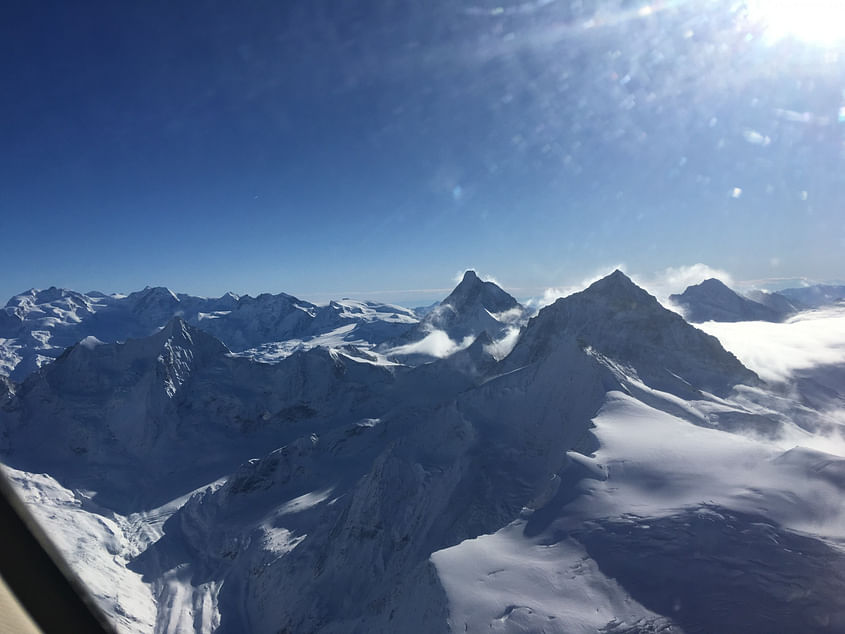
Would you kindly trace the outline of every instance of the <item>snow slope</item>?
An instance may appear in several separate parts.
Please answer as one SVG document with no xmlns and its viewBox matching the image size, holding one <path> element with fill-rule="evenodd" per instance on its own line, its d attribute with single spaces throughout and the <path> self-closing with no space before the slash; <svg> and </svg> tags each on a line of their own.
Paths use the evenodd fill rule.
<svg viewBox="0 0 845 634">
<path fill-rule="evenodd" d="M 6 467 L 3 472 L 10 480 L 37 520 L 47 528 L 50 536 L 71 567 L 79 576 L 109 619 L 122 632 L 140 634 L 153 631 L 156 615 L 156 605 L 150 587 L 142 582 L 140 575 L 128 569 L 127 565 L 146 543 L 133 542 L 133 535 L 126 518 L 107 510 L 97 508 L 82 492 L 68 489 L 46 474 L 29 473 Z"/>
<path fill-rule="evenodd" d="M 570 453 L 573 467 L 585 475 L 576 485 L 562 488 L 549 503 L 499 531 L 435 553 L 432 557 L 449 599 L 452 631 L 549 632 L 737 631 L 836 632 L 845 627 L 845 557 L 840 546 L 845 535 L 845 515 L 840 500 L 845 484 L 845 458 L 802 449 L 784 450 L 776 444 L 698 426 L 641 403 L 623 392 L 611 392 L 594 422 L 599 448 L 592 457 Z"/>
<path fill-rule="evenodd" d="M 156 505 L 226 473 L 261 447 L 278 446 L 318 420 L 318 425 L 366 407 L 367 398 L 392 379 L 389 369 L 336 352 L 320 349 L 299 352 L 272 366 L 232 356 L 220 341 L 174 317 L 160 332 L 143 339 L 131 339 L 122 344 L 104 344 L 86 339 L 66 351 L 62 356 L 27 379 L 3 412 L 4 450 L 7 464 L 26 464 L 30 469 L 49 470 L 76 486 L 90 487 L 120 506 Z M 44 444 L 45 433 L 52 441 Z"/>
<path fill-rule="evenodd" d="M 452 632 L 841 631 L 845 623 L 845 513 L 840 502 L 845 484 L 845 395 L 834 381 L 783 385 L 765 382 L 710 335 L 689 324 L 618 272 L 539 311 L 502 350 L 486 327 L 454 353 L 413 366 L 387 360 L 380 352 L 348 346 L 336 330 L 331 347 L 287 350 L 271 365 L 231 354 L 219 340 L 176 318 L 152 336 L 117 344 L 85 339 L 18 386 L 7 384 L 0 413 L 2 456 L 23 489 L 41 505 L 41 518 L 97 595 L 114 622 L 128 632 Z M 467 274 L 457 314 L 472 315 L 489 287 Z M 830 377 L 844 361 L 812 366 Z M 799 318 L 771 327 L 801 328 Z M 104 578 L 129 593 L 116 594 Z M 727 325 L 754 329 L 760 322 Z"/>
</svg>

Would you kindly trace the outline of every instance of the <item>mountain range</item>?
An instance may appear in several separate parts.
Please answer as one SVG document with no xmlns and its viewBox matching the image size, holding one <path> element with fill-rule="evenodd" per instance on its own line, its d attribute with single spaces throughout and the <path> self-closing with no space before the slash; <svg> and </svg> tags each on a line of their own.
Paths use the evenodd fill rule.
<svg viewBox="0 0 845 634">
<path fill-rule="evenodd" d="M 425 315 L 390 305 L 344 300 L 320 307 L 284 294 L 205 300 L 154 288 L 120 298 L 52 289 L 18 295 L 6 307 L 2 333 L 11 378 L 0 381 L 0 451 L 7 472 L 117 628 L 129 632 L 587 632 L 774 631 L 836 632 L 845 628 L 845 560 L 838 545 L 845 537 L 845 512 L 835 503 L 845 488 L 845 459 L 803 446 L 842 431 L 836 411 L 845 407 L 845 392 L 830 392 L 822 408 L 761 379 L 718 341 L 664 306 L 619 270 L 532 315 L 504 290 L 468 271 L 453 292 Z M 720 315 L 762 319 L 759 309 L 734 299 L 719 282 L 685 291 L 686 310 L 706 306 Z"/>
<path fill-rule="evenodd" d="M 229 293 L 219 298 L 209 299 L 174 293 L 163 287 L 148 288 L 125 296 L 109 296 L 98 293 L 83 294 L 62 289 L 32 290 L 11 298 L 0 315 L 0 366 L 7 375 L 19 380 L 56 357 L 67 347 L 88 336 L 104 342 L 115 342 L 151 335 L 176 316 L 220 339 L 231 351 L 244 352 L 264 344 L 287 342 L 286 353 L 319 337 L 329 337 L 332 341 L 371 345 L 399 335 L 418 321 L 413 312 L 399 306 L 350 300 L 335 301 L 319 306 L 282 293 L 276 295 L 240 296 Z"/>
<path fill-rule="evenodd" d="M 743 295 L 731 289 L 718 279 L 710 278 L 698 284 L 687 287 L 683 293 L 670 295 L 668 300 L 683 312 L 686 319 L 693 323 L 700 323 L 708 321 L 728 322 L 755 321 L 782 322 L 802 311 L 834 305 L 845 299 L 845 286 L 815 285 L 799 288 L 790 288 L 775 292 L 753 290 Z"/>
</svg>

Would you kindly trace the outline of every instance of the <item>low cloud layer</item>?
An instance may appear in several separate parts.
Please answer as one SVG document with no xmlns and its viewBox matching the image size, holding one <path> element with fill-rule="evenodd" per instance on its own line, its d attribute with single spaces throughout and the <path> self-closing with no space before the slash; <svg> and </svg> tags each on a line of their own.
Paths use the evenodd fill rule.
<svg viewBox="0 0 845 634">
<path fill-rule="evenodd" d="M 820 366 L 845 363 L 845 307 L 803 313 L 784 323 L 752 322 L 727 323 L 723 322 L 708 322 L 697 326 L 703 330 L 717 337 L 726 349 L 732 352 L 747 366 L 766 381 L 787 381 L 798 371 Z"/>
</svg>

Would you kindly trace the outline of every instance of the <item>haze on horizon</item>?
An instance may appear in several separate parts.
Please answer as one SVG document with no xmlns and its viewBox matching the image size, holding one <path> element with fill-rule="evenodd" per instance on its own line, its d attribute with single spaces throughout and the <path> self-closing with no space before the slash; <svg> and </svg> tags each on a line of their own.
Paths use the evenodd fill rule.
<svg viewBox="0 0 845 634">
<path fill-rule="evenodd" d="M 817 3 L 801 13 L 796 2 L 768 3 L 690 0 L 668 7 L 624 0 L 595 3 L 538 1 L 457 6 L 440 1 L 422 6 L 364 0 L 339 6 L 326 2 L 259 3 L 237 8 L 216 2 L 127 6 L 96 2 L 43 9 L 27 2 L 8 9 L 1 27 L 6 98 L 0 106 L 0 197 L 6 266 L 0 284 L 2 300 L 33 286 L 128 292 L 152 284 L 201 295 L 282 291 L 317 301 L 346 294 L 410 304 L 443 297 L 456 273 L 472 266 L 521 298 L 576 285 L 616 266 L 656 284 L 705 262 L 740 283 L 790 279 L 837 280 L 845 270 L 845 144 L 845 50 L 842 39 L 822 26 L 836 21 Z"/>
</svg>

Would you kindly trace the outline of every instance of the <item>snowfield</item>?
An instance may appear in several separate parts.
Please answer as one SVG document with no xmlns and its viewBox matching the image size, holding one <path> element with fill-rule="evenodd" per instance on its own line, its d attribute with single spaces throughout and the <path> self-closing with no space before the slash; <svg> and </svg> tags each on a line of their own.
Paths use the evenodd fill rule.
<svg viewBox="0 0 845 634">
<path fill-rule="evenodd" d="M 202 300 L 155 288 L 119 299 L 51 289 L 15 297 L 5 315 L 24 324 L 0 342 L 8 368 L 41 367 L 20 381 L 0 383 L 0 449 L 8 476 L 119 631 L 163 634 L 259 632 L 845 632 L 845 314 L 840 305 L 810 310 L 776 321 L 707 322 L 694 328 L 618 271 L 546 307 L 533 317 L 503 290 L 468 271 L 454 292 L 421 318 L 399 307 L 347 300 L 320 307 L 283 295 Z M 705 296 L 710 314 L 764 313 L 718 288 Z M 32 361 L 47 349 L 53 362 Z M 137 334 L 158 319 L 158 330 Z"/>
<path fill-rule="evenodd" d="M 65 488 L 48 475 L 28 473 L 6 467 L 4 471 L 39 522 L 48 530 L 48 534 L 96 599 L 98 604 L 120 631 L 142 633 L 153 631 L 157 611 L 152 588 L 143 582 L 140 575 L 126 568 L 128 562 L 150 543 L 150 529 L 143 527 L 139 535 L 127 518 L 93 506 L 83 493 Z"/>
</svg>

